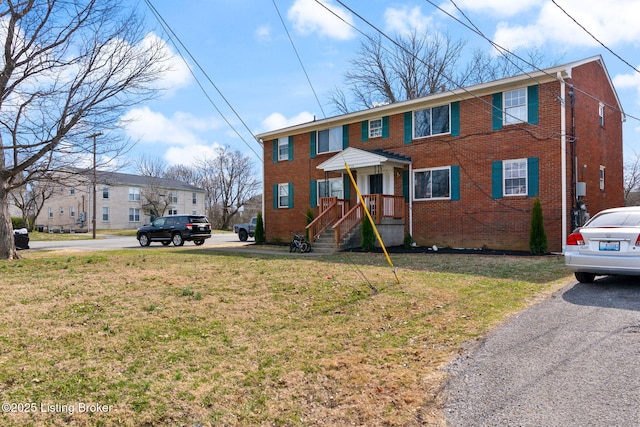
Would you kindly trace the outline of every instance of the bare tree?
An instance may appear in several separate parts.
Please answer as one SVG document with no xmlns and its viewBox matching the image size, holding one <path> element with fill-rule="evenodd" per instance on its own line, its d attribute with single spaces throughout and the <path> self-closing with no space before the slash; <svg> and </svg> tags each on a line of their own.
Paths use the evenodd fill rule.
<svg viewBox="0 0 640 427">
<path fill-rule="evenodd" d="M 217 229 L 230 229 L 233 219 L 250 198 L 256 195 L 260 188 L 260 182 L 257 176 L 252 160 L 238 151 L 231 151 L 229 147 L 217 147 L 215 157 L 202 160 L 197 165 L 201 179 L 200 185 L 207 191 L 207 202 L 209 209 L 209 218 Z"/>
<path fill-rule="evenodd" d="M 393 103 L 424 96 L 460 87 L 482 83 L 504 77 L 523 73 L 541 65 L 544 59 L 540 52 L 534 49 L 526 52 L 524 58 L 505 52 L 499 56 L 478 50 L 474 51 L 469 62 L 465 64 L 461 63 L 465 40 L 452 40 L 448 33 L 430 32 L 419 34 L 416 30 L 407 34 L 395 36 L 393 43 L 383 39 L 380 35 L 368 37 L 362 42 L 354 57 L 350 61 L 352 67 L 345 75 L 346 91 L 337 87 L 330 93 L 330 102 L 338 113 L 345 114 L 357 109 L 367 109 L 379 105 Z"/>
<path fill-rule="evenodd" d="M 120 115 L 129 107 L 156 94 L 153 84 L 166 68 L 166 49 L 161 40 L 144 34 L 141 18 L 122 0 L 7 0 L 0 3 L 0 38 L 3 46 L 0 63 L 0 258 L 12 259 L 18 256 L 13 243 L 9 210 L 9 192 L 45 176 L 51 169 L 79 159 L 94 151 L 93 142 L 86 136 L 114 128 Z"/>
<path fill-rule="evenodd" d="M 352 69 L 345 74 L 346 85 L 353 99 L 353 103 L 360 108 L 370 108 L 375 105 L 391 103 L 424 96 L 452 87 L 454 81 L 450 76 L 455 75 L 455 69 L 464 45 L 464 41 L 455 41 L 447 34 L 436 33 L 421 35 L 414 31 L 404 35 L 397 35 L 390 47 L 386 47 L 380 35 L 366 38 L 361 44 L 354 58 L 350 60 Z M 331 102 L 340 113 L 347 113 L 350 109 L 350 103 L 342 90 L 336 88 L 331 95 Z"/>
<path fill-rule="evenodd" d="M 191 184 L 192 185 L 199 186 L 200 177 L 197 168 L 183 165 L 172 165 L 166 169 L 164 176 L 166 178 L 172 179 Z"/>
<path fill-rule="evenodd" d="M 640 205 L 640 156 L 634 152 L 634 158 L 626 163 L 624 169 L 624 192 L 625 206 Z"/>
<path fill-rule="evenodd" d="M 47 179 L 43 179 L 38 181 L 33 181 L 11 192 L 10 195 L 14 205 L 21 211 L 22 217 L 27 227 L 32 226 L 35 220 L 40 214 L 45 202 L 55 194 L 56 185 L 53 180 Z"/>
</svg>

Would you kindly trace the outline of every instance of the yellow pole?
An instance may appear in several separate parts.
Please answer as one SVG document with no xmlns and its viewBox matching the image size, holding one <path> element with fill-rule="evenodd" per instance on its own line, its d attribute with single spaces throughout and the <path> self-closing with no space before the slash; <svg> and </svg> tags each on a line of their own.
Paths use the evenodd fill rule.
<svg viewBox="0 0 640 427">
<path fill-rule="evenodd" d="M 397 284 L 401 284 L 398 277 L 394 266 L 387 251 L 383 241 L 377 229 L 369 211 L 358 187 L 351 172 L 349 167 L 345 161 L 345 167 L 358 196 L 359 200 L 363 207 L 364 211 L 366 215 L 373 227 L 376 236 L 382 248 L 388 262 L 391 267 L 395 277 Z"/>
</svg>

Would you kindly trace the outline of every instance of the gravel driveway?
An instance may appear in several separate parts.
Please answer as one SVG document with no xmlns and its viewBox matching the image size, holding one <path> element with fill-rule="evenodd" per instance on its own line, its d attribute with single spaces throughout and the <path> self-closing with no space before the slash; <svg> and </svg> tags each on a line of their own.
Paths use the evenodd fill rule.
<svg viewBox="0 0 640 427">
<path fill-rule="evenodd" d="M 551 297 L 519 314 L 497 330 L 473 350 L 457 359 L 449 368 L 450 380 L 445 390 L 445 414 L 450 426 L 563 426 L 640 426 L 640 278 L 602 278 L 590 285 L 573 282 Z"/>
</svg>

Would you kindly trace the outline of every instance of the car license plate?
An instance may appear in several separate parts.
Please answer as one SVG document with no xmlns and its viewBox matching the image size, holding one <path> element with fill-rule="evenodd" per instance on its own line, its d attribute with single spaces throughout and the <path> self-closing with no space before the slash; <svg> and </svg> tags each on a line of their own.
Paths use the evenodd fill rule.
<svg viewBox="0 0 640 427">
<path fill-rule="evenodd" d="M 599 244 L 599 250 L 602 251 L 619 251 L 620 249 L 620 242 L 618 241 L 600 241 Z"/>
</svg>

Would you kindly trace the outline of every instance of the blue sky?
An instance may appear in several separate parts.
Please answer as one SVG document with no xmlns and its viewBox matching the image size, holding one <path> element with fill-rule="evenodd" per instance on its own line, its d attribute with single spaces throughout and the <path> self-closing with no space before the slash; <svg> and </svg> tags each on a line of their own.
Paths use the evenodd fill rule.
<svg viewBox="0 0 640 427">
<path fill-rule="evenodd" d="M 251 135 L 336 114 L 329 102 L 329 92 L 344 83 L 344 74 L 363 36 L 328 12 L 314 0 L 149 0 L 194 57 L 188 60 L 206 91 L 206 96 L 172 45 L 172 71 L 164 76 L 161 85 L 166 89 L 159 98 L 138 106 L 127 113 L 126 136 L 137 142 L 130 156 L 145 155 L 164 159 L 168 164 L 192 164 L 194 159 L 212 155 L 215 146 L 229 146 L 251 156 L 260 170 L 262 151 Z M 498 44 L 512 50 L 535 47 L 549 59 L 565 63 L 600 54 L 604 59 L 627 117 L 624 127 L 624 146 L 626 159 L 640 152 L 640 74 L 608 51 L 577 25 L 576 20 L 609 49 L 640 70 L 640 27 L 636 22 L 640 12 L 640 1 L 634 0 L 554 0 L 476 0 L 455 0 L 456 4 L 483 33 Z M 345 4 L 389 35 L 400 33 L 414 28 L 448 32 L 453 38 L 466 40 L 469 54 L 474 47 L 491 51 L 489 43 L 444 14 L 426 0 L 394 1 L 372 0 L 345 0 Z M 363 32 L 371 34 L 375 31 L 333 0 L 322 0 L 324 4 Z M 164 39 L 168 39 L 143 0 L 138 7 L 146 14 L 150 29 Z M 278 8 L 322 106 L 318 103 L 301 67 L 273 2 Z M 450 1 L 433 2 L 463 20 Z M 197 69 L 194 60 L 205 70 L 207 76 Z M 218 92 L 223 95 L 236 113 L 229 108 Z M 575 21 L 568 17 L 558 6 L 562 7 Z"/>
</svg>

